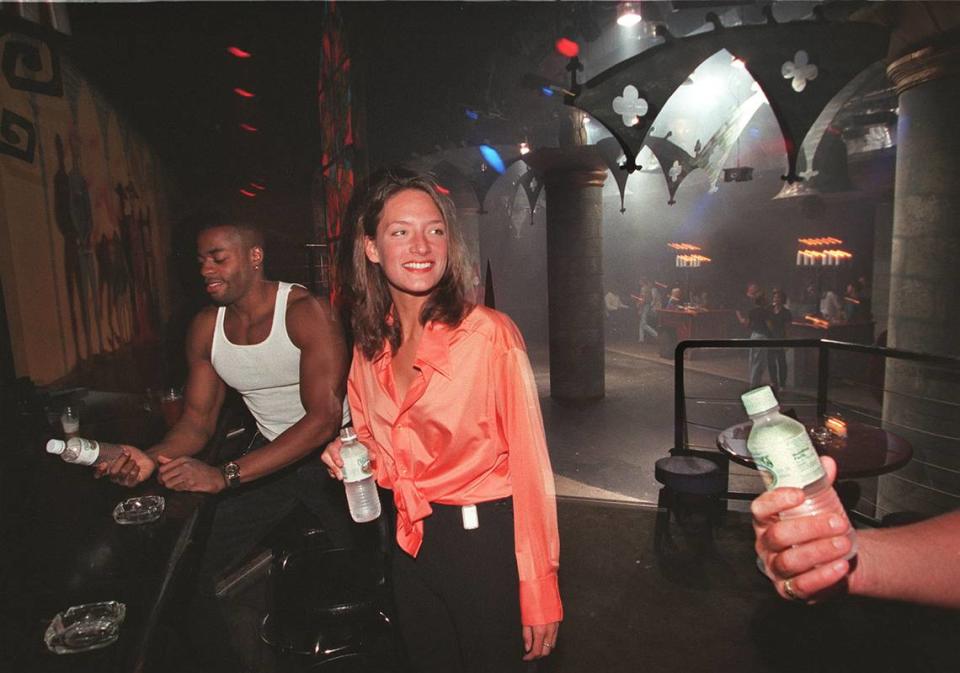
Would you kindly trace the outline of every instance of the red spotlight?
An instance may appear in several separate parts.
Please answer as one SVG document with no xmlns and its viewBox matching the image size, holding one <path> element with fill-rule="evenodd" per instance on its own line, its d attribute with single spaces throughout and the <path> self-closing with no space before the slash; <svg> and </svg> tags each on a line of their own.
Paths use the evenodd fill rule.
<svg viewBox="0 0 960 673">
<path fill-rule="evenodd" d="M 556 51 L 567 58 L 573 58 L 579 54 L 579 45 L 574 41 L 564 37 L 563 37 L 556 40 L 555 47 Z"/>
<path fill-rule="evenodd" d="M 246 197 L 250 198 L 254 198 L 257 194 L 254 192 L 249 191 L 245 189 L 239 189 L 240 193 Z"/>
<path fill-rule="evenodd" d="M 450 190 L 441 185 L 437 184 L 437 191 L 444 195 L 450 196 Z"/>
<path fill-rule="evenodd" d="M 252 54 L 239 48 L 235 46 L 231 46 L 227 48 L 227 52 L 234 56 L 234 57 L 243 59 L 250 58 Z"/>
<path fill-rule="evenodd" d="M 255 97 L 255 94 L 249 91 L 239 87 L 232 89 L 236 94 L 244 98 L 251 98 Z"/>
<path fill-rule="evenodd" d="M 260 191 L 262 191 L 266 189 L 267 188 L 263 185 L 255 182 L 250 182 L 250 186 Z"/>
<path fill-rule="evenodd" d="M 241 129 L 248 132 L 253 133 L 258 131 L 258 128 L 246 123 L 241 123 L 240 126 Z"/>
</svg>

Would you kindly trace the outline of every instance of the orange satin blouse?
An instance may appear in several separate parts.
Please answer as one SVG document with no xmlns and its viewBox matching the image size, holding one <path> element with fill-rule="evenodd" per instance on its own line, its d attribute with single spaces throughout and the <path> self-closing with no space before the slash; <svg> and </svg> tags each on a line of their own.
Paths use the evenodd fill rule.
<svg viewBox="0 0 960 673">
<path fill-rule="evenodd" d="M 416 557 L 423 539 L 423 520 L 432 513 L 430 504 L 467 505 L 512 496 L 516 552 L 520 584 L 521 621 L 524 625 L 546 624 L 563 619 L 558 586 L 559 545 L 554 484 L 534 376 L 519 331 L 507 316 L 485 307 L 475 307 L 458 327 L 427 323 L 413 363 L 418 371 L 403 400 L 398 399 L 391 365 L 392 355 L 388 346 L 370 362 L 356 348 L 347 386 L 354 426 L 361 441 L 375 454 L 377 483 L 393 490 L 397 513 L 397 542 L 402 549 Z"/>
</svg>

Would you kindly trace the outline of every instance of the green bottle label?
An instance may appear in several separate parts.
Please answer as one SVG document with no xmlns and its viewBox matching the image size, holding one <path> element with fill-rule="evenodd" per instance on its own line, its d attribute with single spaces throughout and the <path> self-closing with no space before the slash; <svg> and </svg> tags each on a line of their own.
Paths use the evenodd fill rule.
<svg viewBox="0 0 960 673">
<path fill-rule="evenodd" d="M 802 488 L 816 481 L 824 476 L 824 471 L 811 441 L 804 428 L 793 421 L 788 424 L 778 423 L 755 429 L 749 436 L 747 446 L 759 469 L 767 490 L 779 487 L 793 487 Z"/>
</svg>

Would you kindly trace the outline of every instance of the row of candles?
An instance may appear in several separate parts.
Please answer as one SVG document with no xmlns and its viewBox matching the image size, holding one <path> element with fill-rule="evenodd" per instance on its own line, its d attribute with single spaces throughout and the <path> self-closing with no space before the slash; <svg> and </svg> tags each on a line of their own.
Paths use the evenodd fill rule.
<svg viewBox="0 0 960 673">
<path fill-rule="evenodd" d="M 820 251 L 816 250 L 798 250 L 796 258 L 796 266 L 838 266 L 842 263 L 849 260 L 853 257 L 852 253 L 842 250 L 834 249 Z"/>
<path fill-rule="evenodd" d="M 711 262 L 711 258 L 698 254 L 691 254 L 687 255 L 676 255 L 676 267 L 680 268 L 693 267 L 699 267 L 703 264 Z"/>
</svg>

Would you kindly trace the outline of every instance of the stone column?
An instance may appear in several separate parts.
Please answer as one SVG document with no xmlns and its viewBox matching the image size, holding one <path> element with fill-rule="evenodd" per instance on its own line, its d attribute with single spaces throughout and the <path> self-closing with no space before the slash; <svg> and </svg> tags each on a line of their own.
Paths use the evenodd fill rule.
<svg viewBox="0 0 960 673">
<path fill-rule="evenodd" d="M 607 175 L 606 165 L 594 146 L 572 145 L 565 147 L 540 149 L 523 157 L 544 183 L 546 196 L 547 262 L 551 396 L 559 400 L 588 401 L 602 398 L 605 393 L 604 324 L 602 255 L 602 187 Z"/>
<path fill-rule="evenodd" d="M 960 356 L 960 312 L 956 303 L 960 292 L 960 135 L 956 130 L 956 119 L 960 106 L 960 45 L 946 43 L 940 47 L 926 47 L 899 57 L 886 70 L 899 95 L 899 112 L 888 319 L 888 346 L 935 355 Z M 960 417 L 954 409 L 960 376 L 946 376 L 942 370 L 899 361 L 887 360 L 883 416 L 890 429 L 907 437 L 915 445 L 914 461 L 894 479 L 881 479 L 877 500 L 880 511 L 910 510 L 933 513 L 956 505 L 960 489 L 960 458 L 956 440 L 950 442 L 943 437 L 960 437 Z"/>
</svg>

